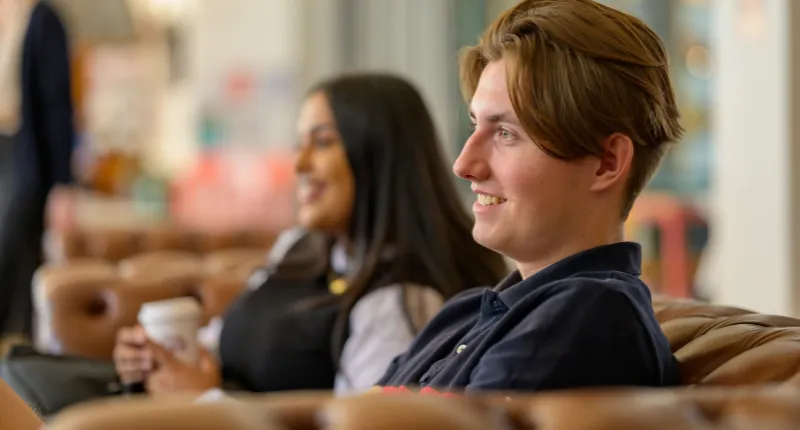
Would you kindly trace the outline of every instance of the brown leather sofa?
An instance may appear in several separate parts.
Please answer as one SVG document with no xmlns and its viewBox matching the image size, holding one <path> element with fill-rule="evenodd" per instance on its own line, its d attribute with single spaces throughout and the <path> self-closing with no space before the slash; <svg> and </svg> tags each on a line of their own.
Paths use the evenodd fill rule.
<svg viewBox="0 0 800 430">
<path fill-rule="evenodd" d="M 48 232 L 45 241 L 45 259 L 49 262 L 61 262 L 84 258 L 93 258 L 117 261 L 146 252 L 169 250 L 203 253 L 232 248 L 256 248 L 269 249 L 278 234 L 267 231 L 234 231 L 213 233 L 187 230 L 175 227 L 166 226 L 157 228 L 122 230 L 94 229 L 77 230 L 59 234 Z"/>
<path fill-rule="evenodd" d="M 34 411 L 30 409 L 23 399 L 18 396 L 10 386 L 0 379 L 0 430 L 38 430 L 41 426 L 41 421 Z"/>
<path fill-rule="evenodd" d="M 49 353 L 111 359 L 117 329 L 135 324 L 140 305 L 147 302 L 185 296 L 196 297 L 205 309 L 205 323 L 211 318 L 222 314 L 243 289 L 250 274 L 265 261 L 268 252 L 261 248 L 251 249 L 230 249 L 201 254 L 185 251 L 152 251 L 114 262 L 88 258 L 78 259 L 62 264 L 44 265 L 36 274 L 32 285 L 36 318 L 34 342 L 39 351 Z"/>
<path fill-rule="evenodd" d="M 139 306 L 147 301 L 179 296 L 196 296 L 202 301 L 209 317 L 221 314 L 241 290 L 248 275 L 263 261 L 264 255 L 257 249 L 215 251 L 201 257 L 190 252 L 170 251 L 151 252 L 122 260 L 115 264 L 89 259 L 77 259 L 65 265 L 50 265 L 40 270 L 35 281 L 34 292 L 37 314 L 37 346 L 44 351 L 110 359 L 115 334 L 118 328 L 135 323 Z M 697 301 L 657 297 L 652 301 L 657 317 L 670 342 L 673 352 L 682 364 L 683 380 L 685 384 L 736 385 L 747 383 L 764 383 L 791 380 L 800 385 L 800 320 L 788 317 L 758 314 L 744 309 L 702 303 Z"/>
<path fill-rule="evenodd" d="M 273 430 L 365 430 L 370 429 L 393 430 L 641 430 L 702 430 L 721 429 L 784 430 L 800 428 L 800 392 L 790 388 L 755 387 L 734 389 L 715 388 L 667 390 L 576 391 L 528 396 L 503 395 L 451 398 L 426 395 L 375 395 L 338 399 L 315 393 L 267 396 L 208 404 L 197 404 L 186 398 L 105 402 L 76 407 L 58 416 L 49 427 L 54 430 L 136 429 L 142 428 L 161 429 L 189 428 L 194 429 Z"/>
<path fill-rule="evenodd" d="M 317 429 L 354 430 L 358 429 L 413 430 L 437 429 L 542 430 L 727 429 L 783 430 L 800 428 L 800 319 L 758 314 L 743 309 L 658 297 L 652 301 L 656 314 L 681 364 L 685 387 L 660 390 L 579 390 L 533 395 L 501 394 L 472 398 L 449 398 L 427 395 L 370 395 L 348 399 L 331 399 L 327 393 L 293 394 L 243 398 L 240 403 L 196 404 L 186 399 L 152 399 L 84 405 L 67 411 L 56 419 L 52 427 L 57 430 L 87 430 L 105 428 L 141 428 L 143 416 L 151 428 L 244 429 Z"/>
<path fill-rule="evenodd" d="M 670 342 L 673 352 L 680 362 L 683 383 L 687 385 L 736 385 L 787 382 L 800 386 L 800 320 L 789 317 L 759 314 L 744 309 L 701 303 L 696 301 L 658 297 L 653 300 L 654 310 L 663 330 Z"/>
</svg>

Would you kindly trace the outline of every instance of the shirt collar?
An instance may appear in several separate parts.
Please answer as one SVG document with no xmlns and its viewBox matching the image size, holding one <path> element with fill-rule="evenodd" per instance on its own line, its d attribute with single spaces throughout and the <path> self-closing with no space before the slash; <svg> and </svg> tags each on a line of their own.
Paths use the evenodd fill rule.
<svg viewBox="0 0 800 430">
<path fill-rule="evenodd" d="M 551 282 L 571 277 L 579 273 L 594 272 L 621 272 L 636 276 L 641 276 L 641 247 L 638 243 L 630 242 L 621 242 L 600 246 L 579 252 L 550 265 L 524 280 L 516 269 L 495 288 L 503 302 L 510 307 L 541 286 Z"/>
<path fill-rule="evenodd" d="M 340 242 L 336 241 L 331 248 L 330 257 L 331 269 L 338 274 L 342 275 L 348 272 L 348 258 L 345 246 Z"/>
<path fill-rule="evenodd" d="M 330 255 L 330 259 L 331 269 L 336 273 L 340 275 L 347 275 L 353 268 L 345 246 L 341 241 L 336 241 L 331 248 Z M 395 247 L 387 246 L 381 253 L 381 261 L 386 262 L 390 261 L 395 257 L 396 253 Z"/>
</svg>

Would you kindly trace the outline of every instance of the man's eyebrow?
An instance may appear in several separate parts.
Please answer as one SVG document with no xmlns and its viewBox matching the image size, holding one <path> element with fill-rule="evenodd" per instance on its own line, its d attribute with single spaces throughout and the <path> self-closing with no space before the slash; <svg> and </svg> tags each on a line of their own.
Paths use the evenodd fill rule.
<svg viewBox="0 0 800 430">
<path fill-rule="evenodd" d="M 520 125 L 519 121 L 515 117 L 515 116 L 507 112 L 499 113 L 486 116 L 486 121 L 493 123 L 506 122 L 515 125 Z M 469 116 L 470 120 L 474 121 L 476 120 L 476 116 L 472 110 L 469 110 Z"/>
</svg>

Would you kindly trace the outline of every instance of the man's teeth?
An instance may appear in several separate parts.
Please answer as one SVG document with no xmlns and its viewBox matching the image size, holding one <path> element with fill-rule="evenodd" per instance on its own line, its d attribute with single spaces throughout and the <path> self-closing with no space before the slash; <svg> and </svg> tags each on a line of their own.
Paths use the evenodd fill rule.
<svg viewBox="0 0 800 430">
<path fill-rule="evenodd" d="M 479 193 L 477 198 L 479 204 L 485 206 L 493 205 L 502 203 L 507 200 L 499 197 L 480 194 Z"/>
</svg>

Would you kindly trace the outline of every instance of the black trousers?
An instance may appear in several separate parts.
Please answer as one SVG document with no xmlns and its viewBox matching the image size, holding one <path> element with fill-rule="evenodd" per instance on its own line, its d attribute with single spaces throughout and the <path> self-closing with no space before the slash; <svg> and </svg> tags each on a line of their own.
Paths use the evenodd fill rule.
<svg viewBox="0 0 800 430">
<path fill-rule="evenodd" d="M 13 141 L 11 137 L 0 135 L 0 335 L 12 333 L 24 335 L 28 337 L 32 336 L 33 326 L 32 280 L 34 273 L 42 262 L 42 244 L 45 220 L 46 191 L 30 188 L 18 183 L 14 172 Z"/>
</svg>

